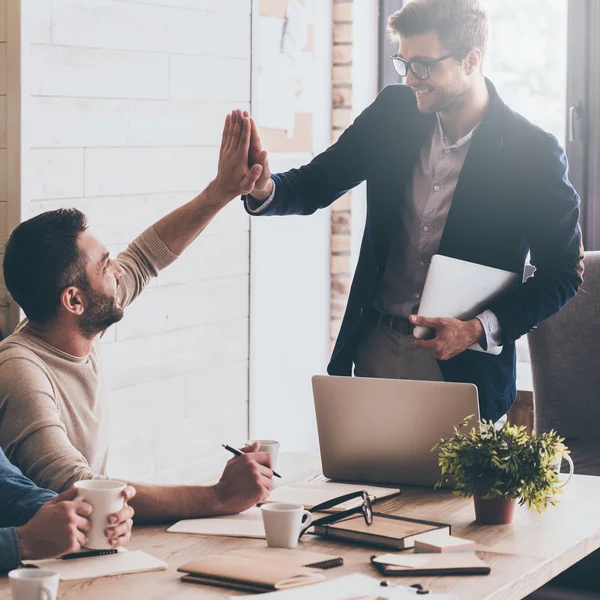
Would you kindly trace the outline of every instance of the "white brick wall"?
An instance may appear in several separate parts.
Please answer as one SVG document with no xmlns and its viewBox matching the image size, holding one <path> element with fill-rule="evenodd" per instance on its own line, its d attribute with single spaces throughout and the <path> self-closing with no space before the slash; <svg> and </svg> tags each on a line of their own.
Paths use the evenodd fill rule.
<svg viewBox="0 0 600 600">
<path fill-rule="evenodd" d="M 65 206 L 76 206 L 86 213 L 97 236 L 116 252 L 149 225 L 199 192 L 214 177 L 224 114 L 233 109 L 250 107 L 250 0 L 26 0 L 23 9 L 24 38 L 30 42 L 29 54 L 23 64 L 27 96 L 23 117 L 27 132 L 23 165 L 24 217 Z M 220 449 L 221 442 L 243 443 L 248 431 L 248 404 L 249 221 L 237 200 L 225 209 L 181 259 L 167 271 L 127 310 L 124 320 L 105 335 L 102 348 L 108 393 L 113 415 L 110 471 L 116 476 L 173 482 L 203 479 L 228 457 Z M 0 118 L 0 240 L 3 226 L 3 122 Z M 2 109 L 2 67 L 0 63 L 0 114 Z"/>
</svg>

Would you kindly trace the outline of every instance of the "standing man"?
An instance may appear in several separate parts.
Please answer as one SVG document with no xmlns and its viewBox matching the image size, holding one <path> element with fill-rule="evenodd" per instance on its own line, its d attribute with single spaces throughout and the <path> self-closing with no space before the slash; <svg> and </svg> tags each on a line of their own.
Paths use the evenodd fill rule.
<svg viewBox="0 0 600 600">
<path fill-rule="evenodd" d="M 579 197 L 568 181 L 566 156 L 556 139 L 507 107 L 481 69 L 488 37 L 487 17 L 478 0 L 413 0 L 389 19 L 389 32 L 399 43 L 399 54 L 391 58 L 398 73 L 406 79 L 406 85 L 389 85 L 340 137 L 339 141 L 304 167 L 273 176 L 254 125 L 249 160 L 263 169 L 251 194 L 244 199 L 247 211 L 256 215 L 308 215 L 330 204 L 363 181 L 367 181 L 367 221 L 359 259 L 344 320 L 328 370 L 331 375 L 351 375 L 353 362 L 356 376 L 471 382 L 478 385 L 481 417 L 495 421 L 508 411 L 516 396 L 515 341 L 561 308 L 582 285 L 583 253 L 579 224 Z M 489 305 L 486 310 L 469 322 L 446 318 L 430 319 L 415 316 L 431 258 L 435 253 L 522 274 L 529 253 L 536 275 Z M 411 333 L 415 324 L 435 329 L 435 339 L 414 341 Z M 485 347 L 505 346 L 499 356 L 465 350 L 477 341 Z"/>
</svg>

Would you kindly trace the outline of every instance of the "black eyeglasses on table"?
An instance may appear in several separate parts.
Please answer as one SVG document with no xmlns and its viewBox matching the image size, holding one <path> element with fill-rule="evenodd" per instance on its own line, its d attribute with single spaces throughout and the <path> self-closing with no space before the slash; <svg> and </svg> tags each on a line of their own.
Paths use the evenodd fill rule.
<svg viewBox="0 0 600 600">
<path fill-rule="evenodd" d="M 366 491 L 359 491 L 341 496 L 317 505 L 310 509 L 310 513 L 316 513 L 324 511 L 357 498 L 362 498 L 362 503 L 360 506 L 325 516 L 312 522 L 310 526 L 303 529 L 300 534 L 300 539 L 307 531 L 311 527 L 330 524 L 340 521 L 352 515 L 362 513 L 367 525 L 371 525 L 373 521 L 373 511 L 371 501 Z"/>
<path fill-rule="evenodd" d="M 422 60 L 408 61 L 398 56 L 394 56 L 390 57 L 396 72 L 402 77 L 407 77 L 409 70 L 420 80 L 428 80 L 431 74 L 430 69 L 437 64 L 450 58 L 456 58 L 463 55 L 468 51 L 463 49 L 458 51 L 453 52 L 434 60 Z"/>
</svg>

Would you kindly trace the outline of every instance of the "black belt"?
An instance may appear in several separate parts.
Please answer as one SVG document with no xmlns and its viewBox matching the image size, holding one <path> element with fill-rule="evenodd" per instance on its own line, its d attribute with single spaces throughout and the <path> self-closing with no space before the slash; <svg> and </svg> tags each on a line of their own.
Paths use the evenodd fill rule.
<svg viewBox="0 0 600 600">
<path fill-rule="evenodd" d="M 414 326 L 407 318 L 382 313 L 373 309 L 370 311 L 372 316 L 381 327 L 384 327 L 404 335 L 412 335 L 414 330 Z"/>
</svg>

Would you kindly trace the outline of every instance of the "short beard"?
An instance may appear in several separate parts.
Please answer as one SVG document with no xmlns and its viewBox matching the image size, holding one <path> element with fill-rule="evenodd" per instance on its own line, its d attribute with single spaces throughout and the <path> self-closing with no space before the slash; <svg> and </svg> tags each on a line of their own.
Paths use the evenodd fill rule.
<svg viewBox="0 0 600 600">
<path fill-rule="evenodd" d="M 123 308 L 117 306 L 115 298 L 95 291 L 89 286 L 85 286 L 88 288 L 84 290 L 87 297 L 89 304 L 84 313 L 83 319 L 79 325 L 79 330 L 83 336 L 90 339 L 107 330 L 108 328 L 122 319 L 124 314 Z"/>
<path fill-rule="evenodd" d="M 436 104 L 432 106 L 429 112 L 430 114 L 442 112 L 449 112 L 463 104 L 467 86 L 464 84 L 456 86 L 459 88 L 453 91 L 452 95 L 444 94 Z"/>
</svg>

